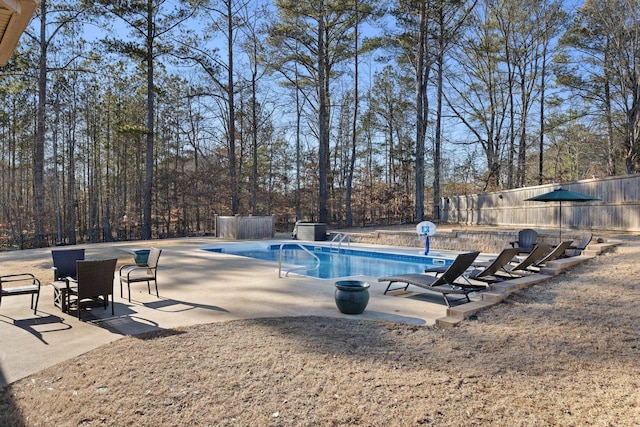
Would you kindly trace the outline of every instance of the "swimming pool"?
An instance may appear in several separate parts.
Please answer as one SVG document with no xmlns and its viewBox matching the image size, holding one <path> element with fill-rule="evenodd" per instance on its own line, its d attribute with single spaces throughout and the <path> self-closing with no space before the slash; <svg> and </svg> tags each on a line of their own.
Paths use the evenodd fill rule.
<svg viewBox="0 0 640 427">
<path fill-rule="evenodd" d="M 450 265 L 454 260 L 448 258 L 409 254 L 387 251 L 379 251 L 349 248 L 339 248 L 315 244 L 279 243 L 275 244 L 232 244 L 204 249 L 212 252 L 223 253 L 269 261 L 279 263 L 280 249 L 282 245 L 282 258 L 283 272 L 288 272 L 324 279 L 330 279 L 357 276 L 365 276 L 378 277 L 396 274 L 415 273 L 421 273 L 427 268 Z M 315 257 L 319 258 L 319 267 L 315 268 L 318 262 Z"/>
</svg>

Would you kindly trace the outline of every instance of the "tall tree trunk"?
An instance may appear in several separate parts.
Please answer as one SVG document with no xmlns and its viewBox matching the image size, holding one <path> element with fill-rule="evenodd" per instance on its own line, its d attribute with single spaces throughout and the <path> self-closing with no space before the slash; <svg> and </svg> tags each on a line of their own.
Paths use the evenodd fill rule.
<svg viewBox="0 0 640 427">
<path fill-rule="evenodd" d="M 60 181 L 60 177 L 58 171 L 58 142 L 59 138 L 58 133 L 55 129 L 52 136 L 53 166 L 53 188 L 55 208 L 56 228 L 56 243 L 62 243 L 64 239 L 63 230 L 63 222 L 62 218 L 63 216 L 60 197 L 61 190 Z M 56 93 L 54 104 L 54 123 L 60 123 L 60 104 L 59 93 Z"/>
<path fill-rule="evenodd" d="M 416 67 L 416 116 L 417 120 L 416 127 L 416 155 L 415 178 L 415 220 L 420 223 L 424 218 L 424 202 L 425 158 L 425 148 L 426 120 L 428 107 L 426 86 L 427 88 L 428 74 L 426 62 L 427 50 L 427 23 L 428 19 L 426 1 L 422 0 L 420 4 L 420 24 L 418 48 L 418 55 Z"/>
<path fill-rule="evenodd" d="M 514 182 L 515 170 L 514 172 L 515 154 L 516 149 L 515 146 L 515 119 L 516 114 L 515 109 L 514 93 L 515 87 L 513 66 L 510 53 L 511 51 L 505 36 L 505 51 L 508 73 L 508 86 L 509 120 L 509 134 L 507 170 L 507 187 L 510 189 L 515 187 Z M 496 186 L 499 181 L 496 179 Z"/>
<path fill-rule="evenodd" d="M 233 23 L 232 4 L 232 0 L 226 0 L 227 12 L 227 21 L 228 37 L 227 41 L 228 67 L 227 92 L 229 116 L 229 143 L 229 170 L 230 182 L 232 215 L 238 214 L 239 208 L 239 201 L 237 179 L 235 142 L 236 144 L 234 95 L 233 56 L 233 32 L 234 28 Z"/>
<path fill-rule="evenodd" d="M 252 98 L 251 101 L 251 110 L 252 120 L 251 124 L 253 160 L 252 173 L 253 184 L 252 191 L 252 214 L 257 216 L 258 212 L 257 206 L 258 204 L 258 129 L 257 106 L 257 86 L 256 81 L 258 72 L 257 67 L 257 54 L 255 51 L 257 48 L 254 43 L 253 47 L 254 51 L 253 56 L 253 65 L 251 83 Z"/>
<path fill-rule="evenodd" d="M 433 217 L 436 221 L 440 219 L 439 203 L 441 186 L 440 180 L 441 176 L 441 157 L 442 135 L 442 112 L 443 90 L 443 83 L 444 53 L 446 41 L 445 38 L 443 8 L 442 5 L 439 9 L 439 27 L 440 29 L 438 55 L 437 62 L 438 66 L 437 75 L 437 96 L 435 134 L 433 161 L 434 178 L 433 187 Z"/>
<path fill-rule="evenodd" d="M 546 41 L 543 48 L 541 76 L 540 101 L 540 131 L 539 144 L 538 175 L 538 184 L 542 186 L 544 177 L 544 147 L 545 125 L 545 102 L 546 80 L 547 45 Z"/>
<path fill-rule="evenodd" d="M 37 125 L 34 144 L 33 175 L 33 193 L 35 233 L 36 246 L 41 247 L 45 245 L 44 226 L 43 222 L 44 216 L 44 157 L 46 108 L 47 86 L 47 53 L 48 45 L 46 36 L 47 14 L 47 0 L 42 0 L 40 7 L 41 18 L 40 23 L 40 52 L 39 61 L 38 84 Z"/>
<path fill-rule="evenodd" d="M 151 214 L 152 192 L 154 157 L 154 138 L 155 128 L 154 121 L 155 115 L 154 104 L 155 98 L 154 75 L 153 39 L 154 35 L 153 14 L 153 0 L 148 0 L 147 7 L 147 29 L 146 52 L 147 78 L 147 130 L 146 141 L 145 178 L 143 208 L 143 215 L 142 240 L 150 240 L 152 235 L 151 228 Z"/>
<path fill-rule="evenodd" d="M 604 67 L 604 96 L 605 118 L 607 126 L 607 171 L 610 176 L 614 176 L 616 173 L 616 168 L 614 143 L 614 131 L 611 100 L 611 78 L 609 54 L 610 50 L 608 46 L 605 50 L 603 63 Z M 607 44 L 609 44 L 609 40 L 607 40 Z"/>
<path fill-rule="evenodd" d="M 327 90 L 326 61 L 327 61 L 325 49 L 324 1 L 320 0 L 318 8 L 321 12 L 318 21 L 318 80 L 319 110 L 318 114 L 319 126 L 319 148 L 318 152 L 319 170 L 319 189 L 318 212 L 319 222 L 324 223 L 329 223 L 328 208 L 328 180 L 329 158 L 328 116 L 327 97 Z"/>
<path fill-rule="evenodd" d="M 68 151 L 67 155 L 69 163 L 67 179 L 68 191 L 67 195 L 68 205 L 68 213 L 69 243 L 73 245 L 77 244 L 76 225 L 76 199 L 75 195 L 76 177 L 75 151 L 76 146 L 75 133 L 72 133 L 73 125 L 70 123 L 68 143 Z"/>
<path fill-rule="evenodd" d="M 295 197 L 296 217 L 296 221 L 302 220 L 301 201 L 301 128 L 302 108 L 300 98 L 300 91 L 298 71 L 296 63 L 295 88 L 296 92 L 296 193 Z"/>
<path fill-rule="evenodd" d="M 358 10 L 359 4 L 358 0 L 354 0 L 355 13 L 356 17 L 355 19 L 354 66 L 354 104 L 352 128 L 351 155 L 349 161 L 349 166 L 346 184 L 345 205 L 346 203 L 346 225 L 350 228 L 353 224 L 352 201 L 352 192 L 353 180 L 357 150 L 357 126 L 359 99 L 358 85 L 359 71 L 358 67 L 359 33 L 359 23 Z"/>
<path fill-rule="evenodd" d="M 520 140 L 518 148 L 518 163 L 516 184 L 519 187 L 526 185 L 527 168 L 526 160 L 527 142 L 527 126 L 529 106 L 529 94 L 526 86 L 525 73 L 523 70 L 520 77 L 521 103 L 521 110 Z"/>
</svg>

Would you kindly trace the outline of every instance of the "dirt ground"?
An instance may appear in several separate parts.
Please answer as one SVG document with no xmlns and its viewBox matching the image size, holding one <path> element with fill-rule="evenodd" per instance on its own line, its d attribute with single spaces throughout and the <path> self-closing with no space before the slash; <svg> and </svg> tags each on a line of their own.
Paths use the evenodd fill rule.
<svg viewBox="0 0 640 427">
<path fill-rule="evenodd" d="M 0 392 L 0 426 L 160 426 L 171 425 L 240 426 L 421 426 L 549 426 L 639 426 L 640 418 L 640 239 L 634 239 L 552 280 L 513 295 L 506 301 L 451 329 L 346 319 L 302 317 L 232 321 L 127 337 L 12 384 Z"/>
</svg>

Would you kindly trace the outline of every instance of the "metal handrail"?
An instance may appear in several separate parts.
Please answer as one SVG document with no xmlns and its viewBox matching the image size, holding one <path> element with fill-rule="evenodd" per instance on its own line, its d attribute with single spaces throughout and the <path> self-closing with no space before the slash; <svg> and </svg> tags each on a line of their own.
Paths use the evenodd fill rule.
<svg viewBox="0 0 640 427">
<path fill-rule="evenodd" d="M 333 247 L 333 243 L 337 240 L 338 244 L 338 250 L 340 250 L 343 241 L 347 240 L 347 246 L 350 246 L 350 239 L 348 234 L 338 233 L 333 237 L 333 238 L 330 243 L 330 251 Z"/>
<path fill-rule="evenodd" d="M 316 265 L 312 268 L 308 268 L 304 266 L 300 266 L 289 269 L 284 276 L 287 277 L 290 272 L 303 269 L 307 270 L 317 270 L 319 267 L 321 262 L 318 256 L 317 256 L 312 252 L 306 248 L 302 244 L 296 243 L 281 243 L 279 250 L 279 262 L 278 277 L 282 279 L 281 273 L 282 265 L 283 247 L 286 245 L 290 245 L 292 244 L 297 246 L 310 255 L 316 260 Z"/>
</svg>

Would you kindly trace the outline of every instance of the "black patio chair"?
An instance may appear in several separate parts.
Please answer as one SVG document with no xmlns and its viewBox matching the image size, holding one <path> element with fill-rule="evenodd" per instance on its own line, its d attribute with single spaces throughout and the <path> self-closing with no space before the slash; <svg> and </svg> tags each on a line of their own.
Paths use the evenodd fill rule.
<svg viewBox="0 0 640 427">
<path fill-rule="evenodd" d="M 67 307 L 71 307 L 71 296 L 77 296 L 75 301 L 77 309 L 78 319 L 81 319 L 82 304 L 88 300 L 94 301 L 101 301 L 106 310 L 108 303 L 108 296 L 111 295 L 112 316 L 114 314 L 113 293 L 113 285 L 117 259 L 107 259 L 105 260 L 77 261 L 77 281 L 70 277 L 67 278 Z"/>
<path fill-rule="evenodd" d="M 535 230 L 531 229 L 523 229 L 518 232 L 518 240 L 510 242 L 511 246 L 519 249 L 519 253 L 530 253 L 536 245 L 538 234 Z"/>
</svg>

